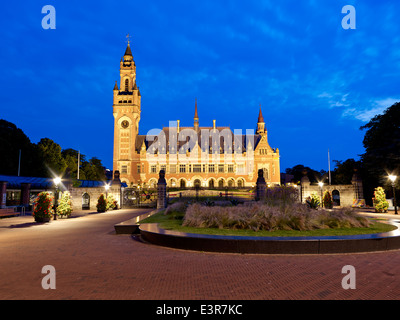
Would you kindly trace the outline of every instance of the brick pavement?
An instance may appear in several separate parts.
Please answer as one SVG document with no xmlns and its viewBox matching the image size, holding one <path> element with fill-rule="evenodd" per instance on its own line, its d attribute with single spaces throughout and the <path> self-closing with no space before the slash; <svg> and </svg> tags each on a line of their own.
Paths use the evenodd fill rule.
<svg viewBox="0 0 400 320">
<path fill-rule="evenodd" d="M 165 248 L 143 243 L 128 235 L 115 235 L 113 224 L 127 220 L 143 212 L 143 210 L 120 210 L 101 214 L 92 214 L 70 219 L 53 221 L 46 225 L 35 224 L 31 216 L 0 219 L 0 300 L 43 299 L 57 299 L 164 300 L 168 299 L 253 300 L 286 299 L 294 300 L 373 299 L 395 300 L 400 298 L 400 251 L 353 254 L 315 255 L 249 255 L 194 252 Z M 56 270 L 56 290 L 44 290 L 41 286 L 43 265 L 53 265 Z M 343 275 L 341 271 L 344 265 L 353 265 L 356 270 L 356 290 L 344 290 L 341 286 Z"/>
</svg>

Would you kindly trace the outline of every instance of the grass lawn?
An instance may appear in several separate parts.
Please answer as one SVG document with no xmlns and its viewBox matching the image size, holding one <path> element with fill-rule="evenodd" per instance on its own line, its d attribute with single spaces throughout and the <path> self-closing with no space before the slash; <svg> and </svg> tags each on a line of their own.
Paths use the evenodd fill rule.
<svg viewBox="0 0 400 320">
<path fill-rule="evenodd" d="M 287 230 L 267 231 L 238 230 L 211 228 L 205 228 L 183 227 L 182 224 L 182 216 L 164 215 L 162 211 L 140 222 L 140 224 L 147 223 L 159 223 L 161 228 L 168 230 L 173 230 L 188 233 L 192 233 L 216 235 L 250 236 L 265 236 L 272 237 L 270 236 L 283 237 L 292 237 L 296 236 L 300 237 L 309 236 L 331 236 L 350 235 L 369 234 L 387 232 L 397 229 L 395 226 L 379 222 L 375 220 L 373 225 L 368 228 L 349 228 L 327 229 L 319 229 L 308 231 Z"/>
</svg>

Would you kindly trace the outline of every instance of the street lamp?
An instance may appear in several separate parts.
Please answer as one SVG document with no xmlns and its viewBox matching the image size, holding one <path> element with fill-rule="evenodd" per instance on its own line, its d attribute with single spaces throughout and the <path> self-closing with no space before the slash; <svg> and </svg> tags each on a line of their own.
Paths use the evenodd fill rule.
<svg viewBox="0 0 400 320">
<path fill-rule="evenodd" d="M 320 203 L 322 209 L 323 203 L 323 187 L 324 183 L 323 182 L 319 182 L 318 185 L 320 186 L 321 192 L 321 205 Z"/>
<path fill-rule="evenodd" d="M 106 200 L 108 196 L 108 191 L 110 187 L 110 185 L 109 184 L 105 184 L 105 187 L 104 185 L 106 192 Z"/>
<path fill-rule="evenodd" d="M 55 186 L 54 203 L 54 220 L 57 220 L 57 209 L 58 191 L 58 187 L 61 182 L 61 178 L 59 177 L 57 177 L 53 179 L 53 181 Z"/>
<path fill-rule="evenodd" d="M 397 178 L 397 176 L 393 175 L 389 175 L 389 179 L 390 179 L 392 183 L 393 193 L 393 204 L 395 209 L 395 213 L 396 215 L 398 214 L 397 209 L 397 205 L 395 191 L 395 182 Z"/>
</svg>

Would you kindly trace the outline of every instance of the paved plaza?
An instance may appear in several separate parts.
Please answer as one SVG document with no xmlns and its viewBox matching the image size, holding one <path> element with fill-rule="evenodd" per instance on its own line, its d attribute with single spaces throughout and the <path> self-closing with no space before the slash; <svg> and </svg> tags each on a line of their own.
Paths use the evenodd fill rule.
<svg viewBox="0 0 400 320">
<path fill-rule="evenodd" d="M 113 211 L 101 214 L 78 212 L 75 218 L 61 219 L 45 224 L 36 224 L 31 216 L 0 219 L 0 300 L 43 299 L 59 299 L 164 300 L 258 300 L 281 299 L 307 300 L 378 299 L 391 300 L 400 298 L 400 251 L 353 254 L 312 255 L 254 255 L 211 253 L 177 250 L 144 243 L 132 236 L 115 234 L 114 225 L 144 213 L 144 209 Z M 44 265 L 53 265 L 56 271 L 56 289 L 43 290 L 41 283 L 44 276 L 41 272 Z M 350 264 L 356 269 L 356 289 L 342 289 L 342 267 Z"/>
</svg>

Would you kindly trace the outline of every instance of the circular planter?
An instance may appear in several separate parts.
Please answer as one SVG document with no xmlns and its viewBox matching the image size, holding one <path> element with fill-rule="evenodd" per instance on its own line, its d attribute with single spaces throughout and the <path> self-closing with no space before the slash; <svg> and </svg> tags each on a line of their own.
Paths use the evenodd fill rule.
<svg viewBox="0 0 400 320">
<path fill-rule="evenodd" d="M 51 217 L 50 219 L 50 217 L 35 217 L 35 222 L 41 223 L 50 222 Z"/>
</svg>

